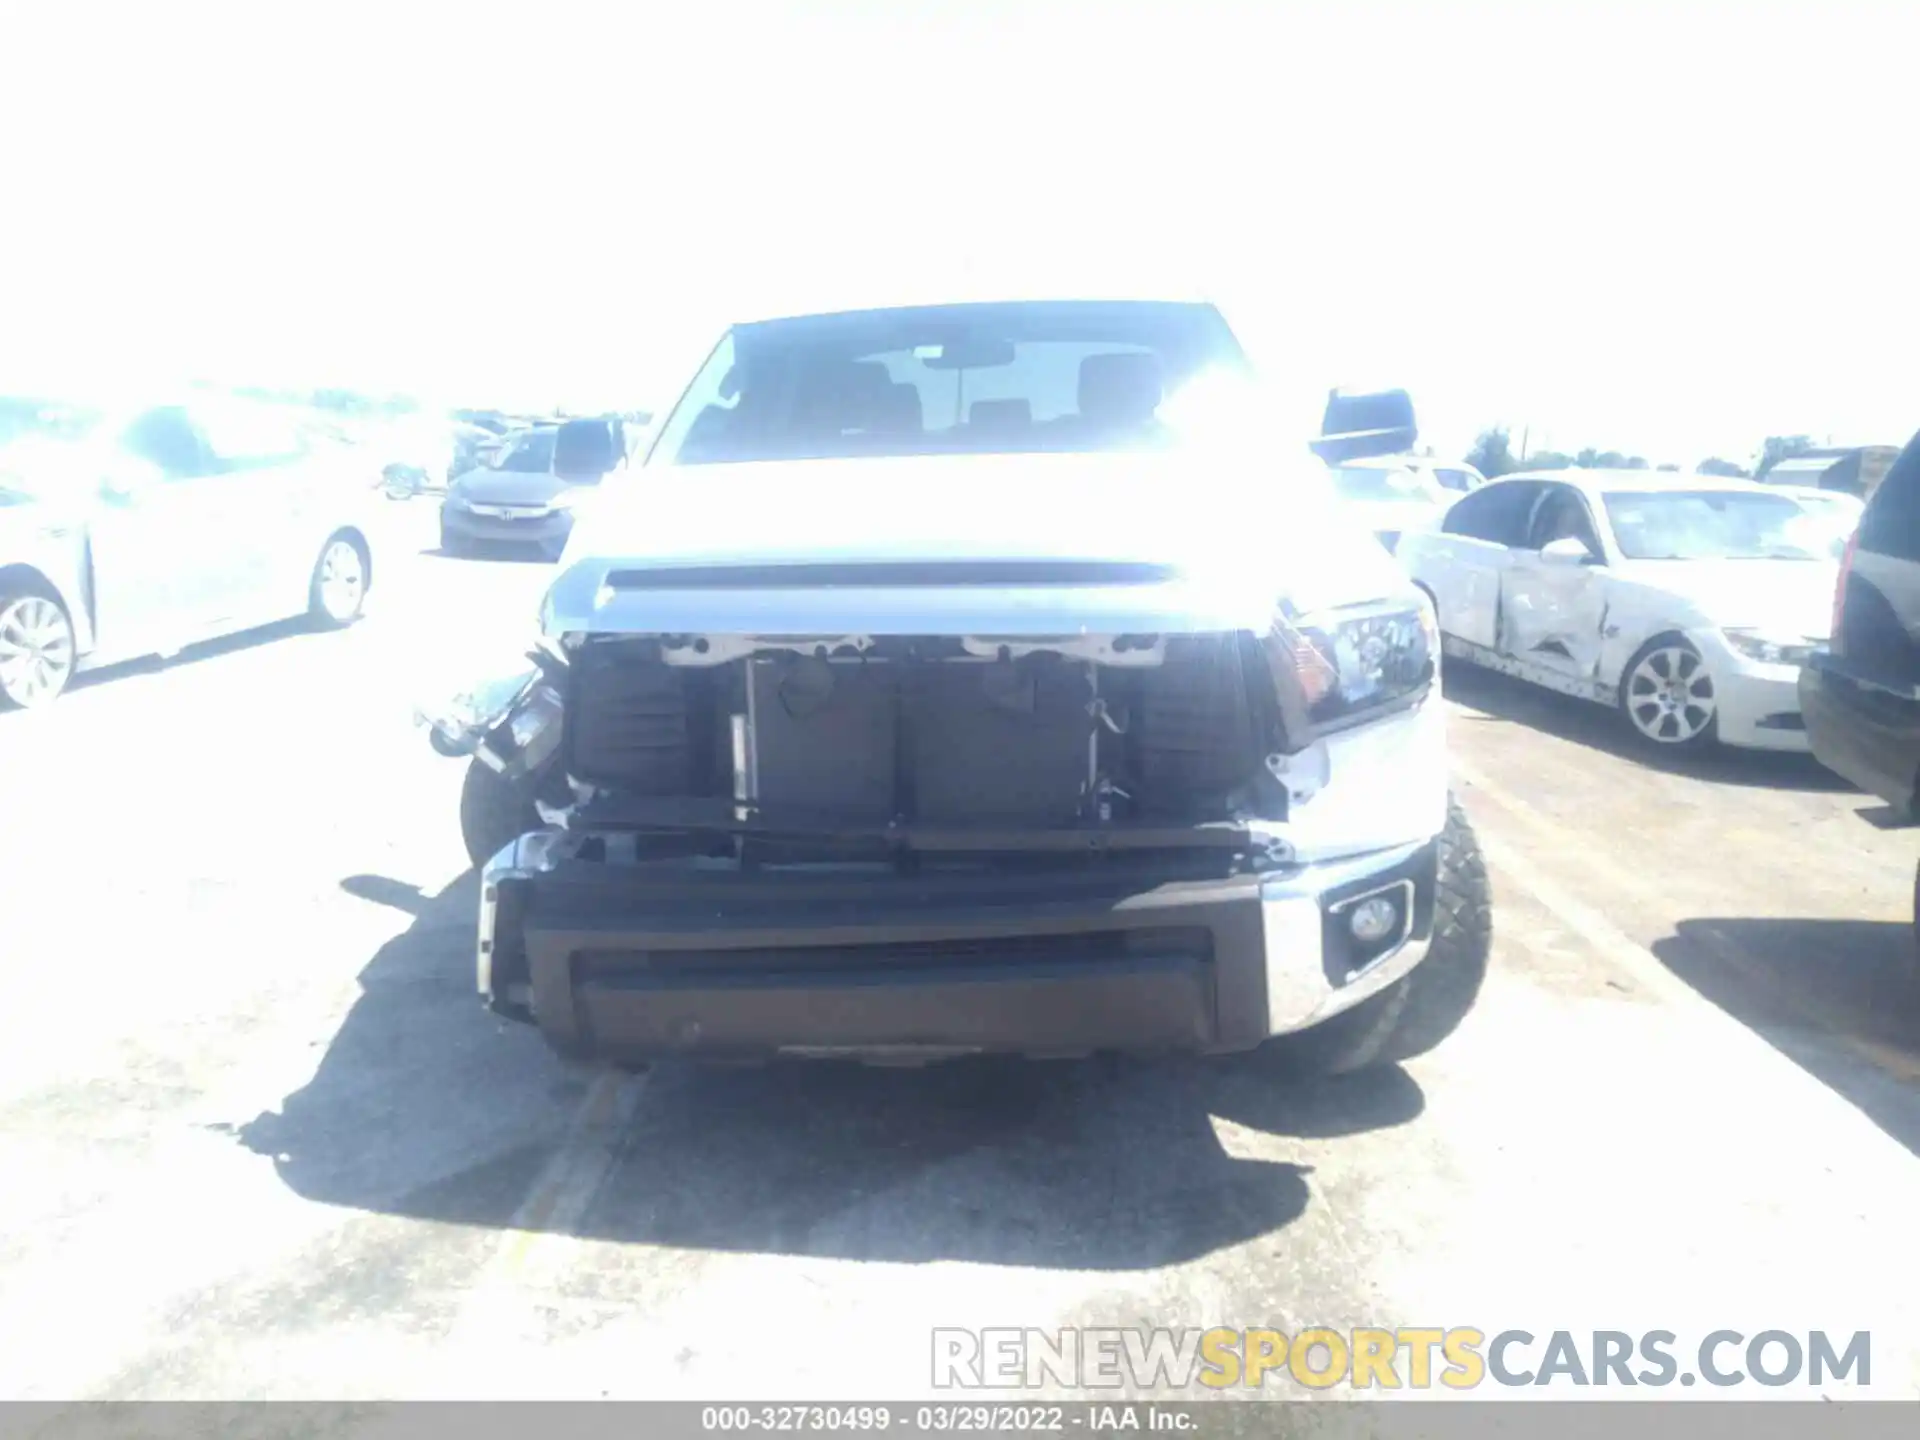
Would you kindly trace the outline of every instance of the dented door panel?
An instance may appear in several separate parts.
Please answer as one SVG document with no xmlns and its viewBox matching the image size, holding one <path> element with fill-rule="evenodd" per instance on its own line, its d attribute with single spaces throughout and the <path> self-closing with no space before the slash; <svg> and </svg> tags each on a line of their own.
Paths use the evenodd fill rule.
<svg viewBox="0 0 1920 1440">
<path fill-rule="evenodd" d="M 1518 663 L 1536 665 L 1583 681 L 1598 677 L 1609 619 L 1605 573 L 1599 568 L 1557 566 L 1542 562 L 1537 555 L 1517 555 L 1504 573 L 1500 593 L 1496 648 Z"/>
<path fill-rule="evenodd" d="M 1443 632 L 1478 647 L 1493 647 L 1502 575 L 1510 553 L 1506 547 L 1463 537 L 1445 536 L 1429 542 L 1436 563 L 1422 567 L 1418 577 L 1434 596 Z"/>
</svg>

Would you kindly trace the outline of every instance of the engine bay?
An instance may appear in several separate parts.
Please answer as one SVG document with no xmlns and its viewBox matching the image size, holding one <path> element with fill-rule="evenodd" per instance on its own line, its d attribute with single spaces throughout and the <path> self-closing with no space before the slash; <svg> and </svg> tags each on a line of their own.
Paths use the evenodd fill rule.
<svg viewBox="0 0 1920 1440">
<path fill-rule="evenodd" d="M 1238 823 L 1285 818 L 1286 793 L 1266 765 L 1276 719 L 1260 701 L 1272 686 L 1253 637 L 1202 635 L 1006 642 L 952 637 L 839 638 L 589 637 L 568 655 L 562 759 L 583 828 L 754 840 L 763 852 L 824 858 L 872 851 L 1058 848 L 1229 842 Z"/>
</svg>

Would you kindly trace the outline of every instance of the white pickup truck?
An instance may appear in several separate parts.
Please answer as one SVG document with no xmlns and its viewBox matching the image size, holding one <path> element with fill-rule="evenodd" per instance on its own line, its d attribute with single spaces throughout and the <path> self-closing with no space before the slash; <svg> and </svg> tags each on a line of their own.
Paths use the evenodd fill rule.
<svg viewBox="0 0 1920 1440">
<path fill-rule="evenodd" d="M 536 669 L 435 718 L 436 749 L 473 755 L 463 820 L 482 875 L 478 988 L 495 1011 L 536 1024 L 562 1052 L 634 1065 L 673 1055 L 738 1061 L 807 1055 L 906 1064 L 970 1053 L 1263 1052 L 1290 1070 L 1342 1070 L 1416 1055 L 1452 1032 L 1477 996 L 1491 940 L 1488 884 L 1473 832 L 1449 793 L 1433 609 L 1313 470 L 1325 461 L 1406 450 L 1413 422 L 1292 447 L 1260 432 L 1260 412 L 1189 399 L 1232 392 L 1249 367 L 1221 313 L 1203 302 L 1048 300 L 862 311 L 758 321 L 729 329 L 659 428 L 644 463 L 582 509 L 544 605 Z"/>
</svg>

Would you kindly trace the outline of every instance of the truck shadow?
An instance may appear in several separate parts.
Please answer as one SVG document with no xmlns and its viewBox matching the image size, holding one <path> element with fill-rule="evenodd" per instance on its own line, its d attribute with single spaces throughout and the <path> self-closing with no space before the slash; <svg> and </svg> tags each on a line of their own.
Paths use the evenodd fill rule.
<svg viewBox="0 0 1920 1440">
<path fill-rule="evenodd" d="M 1862 1111 L 1890 1136 L 1920 1156 L 1920 967 L 1916 965 L 1912 928 L 1903 924 L 1854 920 L 1717 918 L 1681 921 L 1674 935 L 1654 943 L 1653 952 L 1674 974 Z"/>
<path fill-rule="evenodd" d="M 1698 754 L 1667 754 L 1639 744 L 1617 710 L 1548 690 L 1507 675 L 1450 660 L 1444 670 L 1443 689 L 1447 698 L 1479 714 L 1456 715 L 1460 724 L 1485 723 L 1483 717 L 1536 729 L 1650 769 L 1738 786 L 1835 793 L 1851 792 L 1853 787 L 1805 753 L 1748 751 L 1721 749 Z"/>
<path fill-rule="evenodd" d="M 875 1069 L 815 1062 L 726 1071 L 664 1064 L 647 1073 L 609 1176 L 564 1234 L 639 1245 L 880 1260 L 946 1260 L 1100 1270 L 1149 1269 L 1188 1260 L 1286 1228 L 1308 1209 L 1307 1167 L 1272 1156 L 1276 1137 L 1333 1138 L 1409 1122 L 1425 1104 L 1417 1084 L 1399 1068 L 1317 1084 L 1285 1084 L 1242 1062 L 958 1062 L 921 1069 Z M 362 970 L 362 993 L 309 1084 L 234 1132 L 301 1196 L 332 1205 L 469 1226 L 557 1228 L 526 1204 L 598 1074 L 556 1059 L 535 1031 L 487 1015 L 470 990 L 474 878 L 470 873 L 431 898 L 379 877 L 353 877 L 344 888 L 366 900 L 410 909 L 414 921 Z"/>
</svg>

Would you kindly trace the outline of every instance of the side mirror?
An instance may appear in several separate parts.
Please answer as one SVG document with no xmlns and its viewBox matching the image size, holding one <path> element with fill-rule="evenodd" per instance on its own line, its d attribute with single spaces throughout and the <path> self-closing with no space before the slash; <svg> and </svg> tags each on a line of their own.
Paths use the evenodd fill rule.
<svg viewBox="0 0 1920 1440">
<path fill-rule="evenodd" d="M 1419 432 L 1410 395 L 1403 389 L 1369 392 L 1336 389 L 1330 393 L 1323 417 L 1321 437 L 1309 447 L 1327 464 L 1337 464 L 1356 459 L 1407 453 L 1416 444 Z"/>
<path fill-rule="evenodd" d="M 1548 543 L 1540 552 L 1543 562 L 1554 565 L 1575 566 L 1595 563 L 1596 558 L 1585 542 L 1575 537 L 1562 537 Z"/>
</svg>

